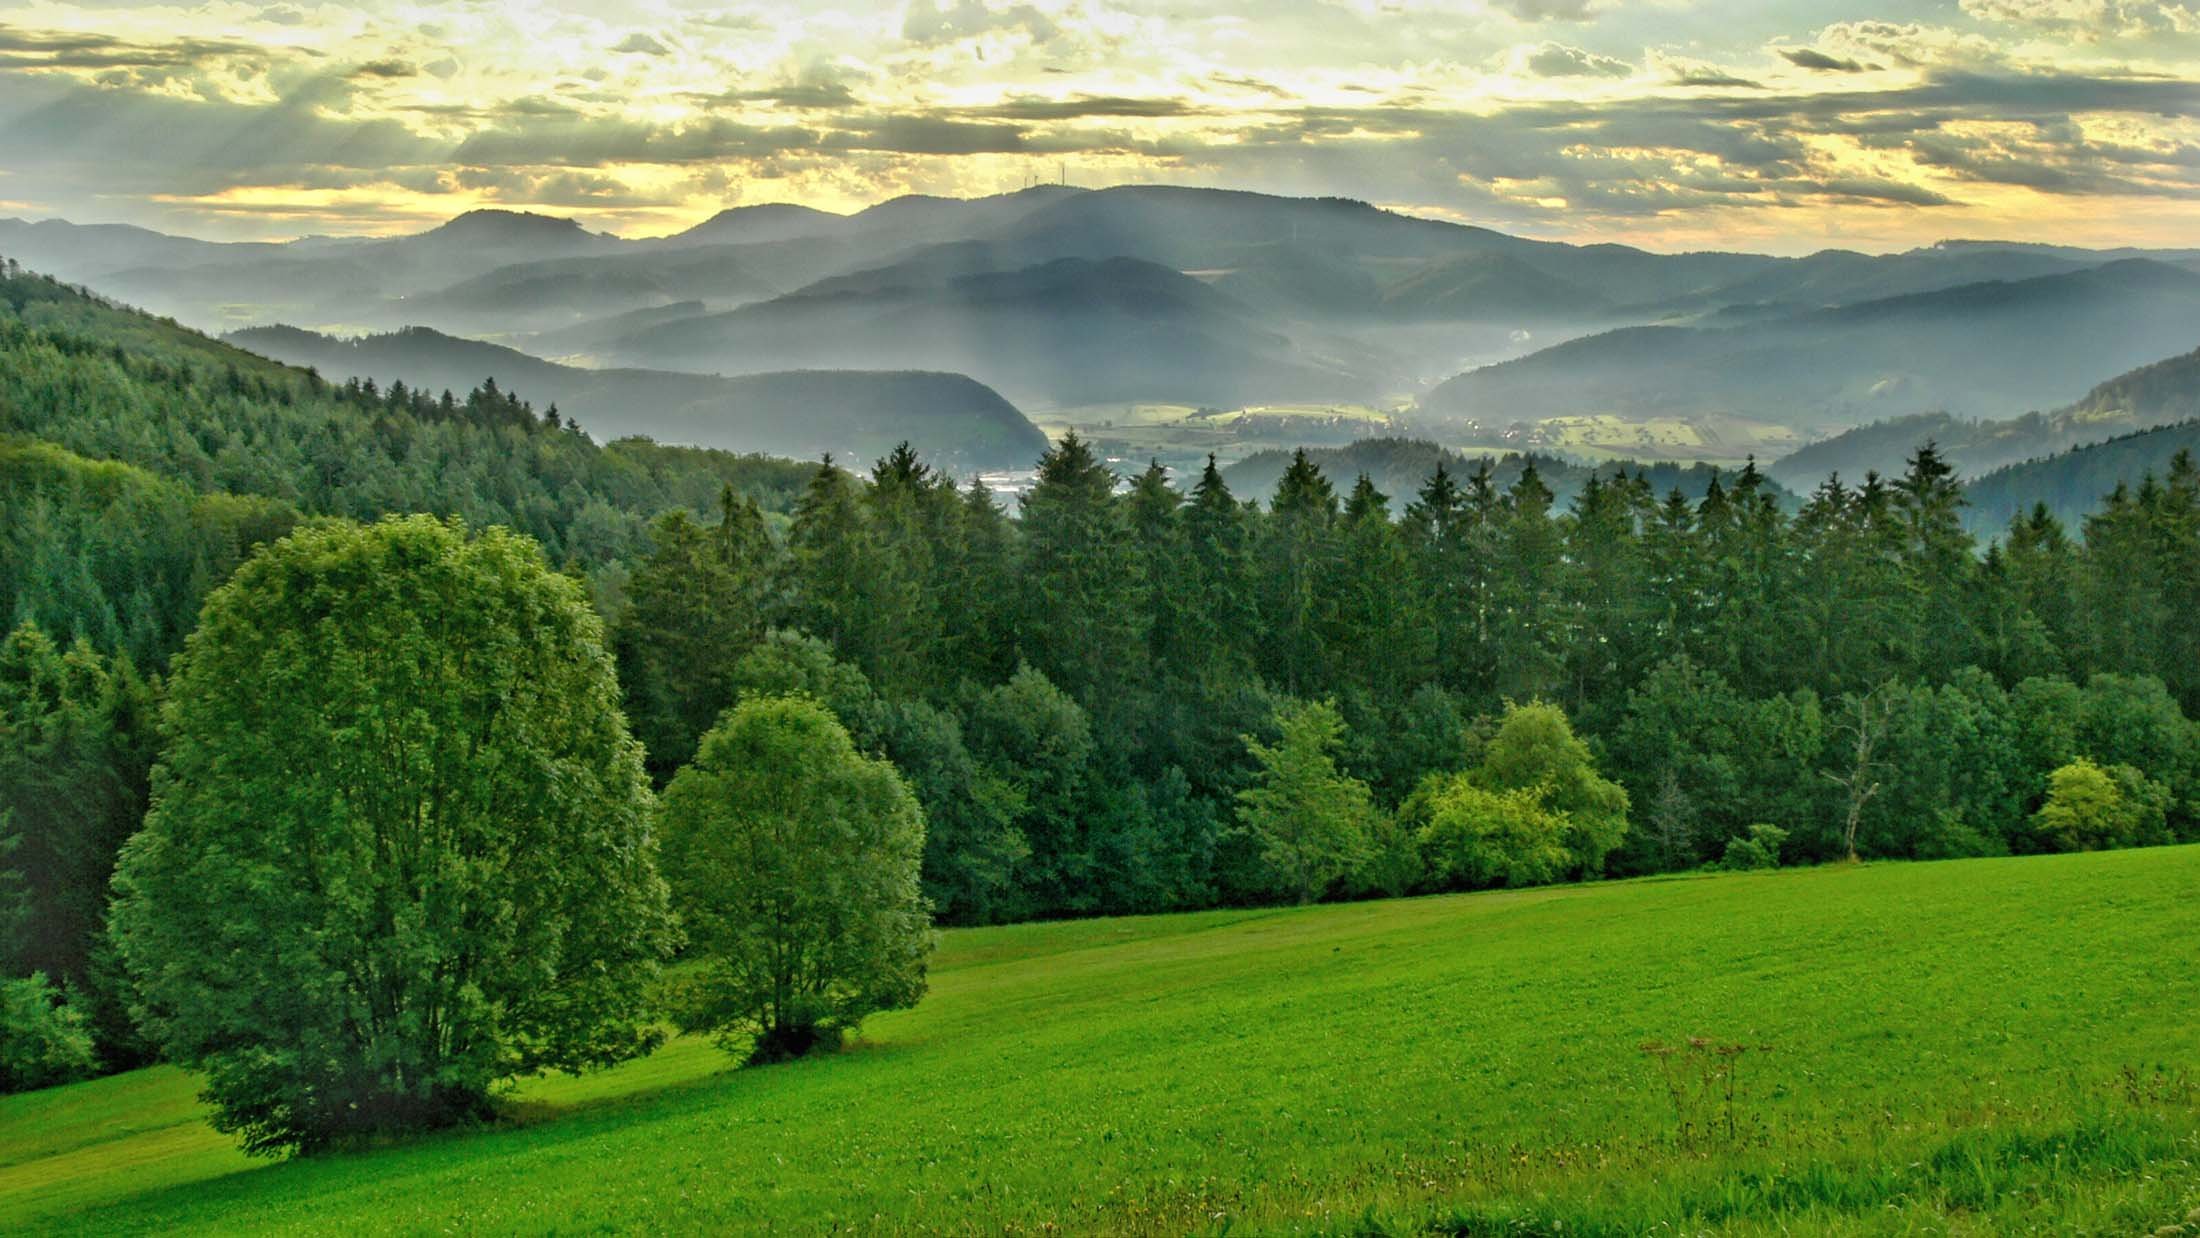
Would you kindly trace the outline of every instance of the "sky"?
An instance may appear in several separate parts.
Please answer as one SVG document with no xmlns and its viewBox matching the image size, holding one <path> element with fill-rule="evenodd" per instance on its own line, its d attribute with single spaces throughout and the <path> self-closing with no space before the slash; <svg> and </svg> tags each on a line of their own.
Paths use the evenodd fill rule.
<svg viewBox="0 0 2200 1238">
<path fill-rule="evenodd" d="M 974 196 L 1059 179 L 1075 184 L 1166 183 L 1354 197 L 1398 210 L 1557 239 L 1796 253 L 1832 246 L 1886 251 L 1958 236 L 2105 245 L 2200 245 L 2200 1 L 2100 0 L 1278 0 L 1262 3 L 1119 0 L 912 0 L 907 4 L 549 0 L 497 3 L 275 0 L 0 0 L 0 215 L 130 223 L 219 240 L 413 232 L 474 207 L 533 208 L 627 236 L 672 233 L 731 205 L 789 201 L 844 212 L 905 193 Z"/>
</svg>

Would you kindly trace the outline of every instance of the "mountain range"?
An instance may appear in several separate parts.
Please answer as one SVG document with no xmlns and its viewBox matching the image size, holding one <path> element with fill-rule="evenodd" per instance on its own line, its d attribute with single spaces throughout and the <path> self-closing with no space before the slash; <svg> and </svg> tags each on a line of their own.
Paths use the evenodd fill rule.
<svg viewBox="0 0 2200 1238">
<path fill-rule="evenodd" d="M 1491 430 L 1588 413 L 1630 420 L 1740 418 L 1815 438 L 1901 417 L 1988 418 L 2073 402 L 2102 377 L 2191 348 L 2200 334 L 2200 251 L 2115 251 L 1962 240 L 1881 256 L 1834 249 L 1796 258 L 1726 252 L 1661 253 L 1615 244 L 1568 245 L 1386 210 L 1362 202 L 1165 186 L 1037 187 L 978 199 L 904 196 L 846 216 L 785 203 L 734 207 L 673 236 L 623 239 L 544 215 L 478 210 L 413 236 L 220 244 L 123 227 L 0 220 L 0 254 L 208 330 L 290 323 L 325 336 L 379 336 L 421 326 L 441 334 L 343 352 L 331 372 L 406 379 L 420 352 L 458 359 L 448 340 L 467 337 L 517 351 L 478 357 L 511 373 L 526 360 L 562 363 L 534 386 L 593 426 L 647 422 L 655 432 L 703 433 L 722 388 L 701 379 L 806 370 L 958 373 L 1032 413 L 1074 424 L 1079 410 L 1136 403 L 1222 408 L 1301 402 L 1410 407 L 1399 428 L 1456 444 L 1498 440 Z M 781 412 L 759 401 L 756 414 L 716 417 L 753 450 L 815 444 L 828 427 L 764 431 Z M 299 336 L 241 336 L 304 357 Z"/>
</svg>

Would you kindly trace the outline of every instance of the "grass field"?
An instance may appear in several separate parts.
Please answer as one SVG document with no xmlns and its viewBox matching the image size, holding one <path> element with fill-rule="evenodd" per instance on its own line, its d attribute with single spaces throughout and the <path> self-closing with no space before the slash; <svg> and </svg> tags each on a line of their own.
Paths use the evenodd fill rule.
<svg viewBox="0 0 2200 1238">
<path fill-rule="evenodd" d="M 2078 856 L 1833 868 L 1322 907 L 1026 926 L 946 933 L 931 994 L 917 1010 L 875 1020 L 849 1053 L 741 1072 L 692 1040 L 612 1073 L 522 1087 L 509 1125 L 307 1161 L 248 1162 L 200 1122 L 186 1077 L 166 1068 L 0 1101 L 0 1231 L 547 1230 L 933 1228 L 963 1231 L 1378 1231 L 1459 1233 L 2143 1233 L 2185 1221 L 2200 1200 L 2200 847 Z M 1688 1048 L 1689 1037 L 1748 1046 L 1737 1058 Z"/>
</svg>

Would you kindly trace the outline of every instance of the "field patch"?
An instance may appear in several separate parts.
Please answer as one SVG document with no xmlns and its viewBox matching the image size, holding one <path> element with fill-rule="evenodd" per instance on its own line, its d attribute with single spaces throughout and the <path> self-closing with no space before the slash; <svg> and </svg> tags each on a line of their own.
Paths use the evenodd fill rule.
<svg viewBox="0 0 2200 1238">
<path fill-rule="evenodd" d="M 2200 1206 L 2200 967 L 2200 846 L 2055 857 L 1842 867 L 1276 910 L 1016 926 L 945 933 L 930 996 L 914 1011 L 875 1018 L 846 1054 L 748 1071 L 694 1039 L 604 1075 L 523 1085 L 508 1125 L 299 1162 L 249 1162 L 197 1120 L 188 1079 L 166 1068 L 0 1101 L 0 1229 L 261 1231 L 299 1229 L 685 1230 L 764 1227 L 1104 1231 L 1640 1232 L 1651 1229 L 2146 1233 Z"/>
</svg>

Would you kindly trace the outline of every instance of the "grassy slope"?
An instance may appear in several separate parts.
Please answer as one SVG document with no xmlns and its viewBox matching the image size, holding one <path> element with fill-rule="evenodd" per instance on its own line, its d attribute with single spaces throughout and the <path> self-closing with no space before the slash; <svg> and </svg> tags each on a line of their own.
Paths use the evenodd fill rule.
<svg viewBox="0 0 2200 1238">
<path fill-rule="evenodd" d="M 1143 1230 L 1329 1228 L 1374 1219 L 1491 1233 L 1507 1218 L 1579 1232 L 1640 1232 L 1664 1221 L 1733 1229 L 2148 1231 L 2200 1205 L 2200 967 L 2200 847 L 2083 856 L 1826 869 L 1324 907 L 1014 927 L 947 934 L 930 996 L 918 1010 L 874 1020 L 859 1048 L 837 1057 L 738 1073 L 694 1040 L 607 1075 L 529 1084 L 513 1126 L 307 1162 L 250 1164 L 192 1118 L 186 1080 L 165 1069 L 0 1102 L 0 1229 L 665 1229 L 824 1225 Z M 1637 1046 L 1696 1034 L 1771 1046 L 1743 1057 L 1733 1138 L 1717 1105 L 1690 1106 L 1712 1133 L 1684 1136 L 1658 1063 Z"/>
</svg>

